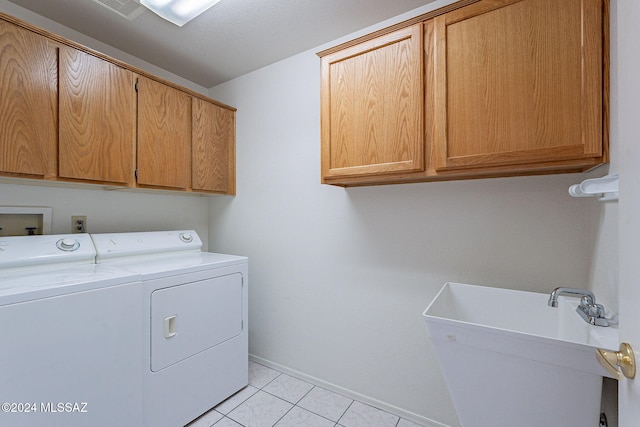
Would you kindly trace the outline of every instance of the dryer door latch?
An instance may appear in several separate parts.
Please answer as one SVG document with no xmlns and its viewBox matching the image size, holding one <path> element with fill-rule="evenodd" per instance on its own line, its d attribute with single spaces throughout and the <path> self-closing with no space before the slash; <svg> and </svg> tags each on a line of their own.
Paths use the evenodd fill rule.
<svg viewBox="0 0 640 427">
<path fill-rule="evenodd" d="M 175 315 L 164 318 L 163 325 L 163 335 L 165 339 L 169 339 L 173 337 L 177 334 L 176 327 L 177 319 L 177 315 Z"/>
</svg>

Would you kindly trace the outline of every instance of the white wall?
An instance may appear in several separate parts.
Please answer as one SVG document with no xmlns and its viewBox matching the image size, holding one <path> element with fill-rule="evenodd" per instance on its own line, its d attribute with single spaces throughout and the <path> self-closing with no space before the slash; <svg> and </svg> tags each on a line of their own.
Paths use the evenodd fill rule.
<svg viewBox="0 0 640 427">
<path fill-rule="evenodd" d="M 88 231 L 92 233 L 163 230 L 180 229 L 195 229 L 201 237 L 205 246 L 208 242 L 208 200 L 204 197 L 176 195 L 172 193 L 144 193 L 128 191 L 107 191 L 89 186 L 74 188 L 65 188 L 45 186 L 8 184 L 0 181 L 0 206 L 35 206 L 52 208 L 52 234 L 71 233 L 71 215 L 86 215 Z"/>
<path fill-rule="evenodd" d="M 237 196 L 210 200 L 210 247 L 216 251 L 243 254 L 250 257 L 250 352 L 258 358 L 317 379 L 323 385 L 351 394 L 417 421 L 459 425 L 430 342 L 420 314 L 446 280 L 544 292 L 559 286 L 587 287 L 594 238 L 589 235 L 588 200 L 570 198 L 566 189 L 587 176 L 581 174 L 396 185 L 345 189 L 320 184 L 320 66 L 316 53 L 327 44 L 213 88 L 210 95 L 237 107 Z M 360 34 L 408 18 L 403 17 L 363 30 Z"/>
<path fill-rule="evenodd" d="M 206 247 L 208 239 L 208 200 L 204 197 L 179 195 L 172 193 L 148 193 L 117 191 L 104 191 L 100 186 L 84 186 L 76 188 L 66 188 L 36 185 L 18 185 L 2 180 L 0 184 L 0 206 L 44 206 L 52 208 L 52 234 L 69 233 L 71 229 L 71 215 L 87 215 L 88 232 L 109 232 L 142 231 L 177 229 L 195 229 L 201 237 Z M 49 20 L 5 0 L 0 0 L 0 11 L 21 19 L 138 67 L 196 91 L 206 93 L 205 89 L 188 81 Z"/>
</svg>

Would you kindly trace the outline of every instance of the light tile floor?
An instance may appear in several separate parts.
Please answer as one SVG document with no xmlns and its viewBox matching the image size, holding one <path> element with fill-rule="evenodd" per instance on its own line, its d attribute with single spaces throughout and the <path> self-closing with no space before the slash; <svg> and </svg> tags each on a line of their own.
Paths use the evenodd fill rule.
<svg viewBox="0 0 640 427">
<path fill-rule="evenodd" d="M 249 362 L 249 385 L 191 423 L 186 427 L 361 427 L 421 427 L 414 423 L 373 407 L 319 387 L 257 363 Z"/>
</svg>

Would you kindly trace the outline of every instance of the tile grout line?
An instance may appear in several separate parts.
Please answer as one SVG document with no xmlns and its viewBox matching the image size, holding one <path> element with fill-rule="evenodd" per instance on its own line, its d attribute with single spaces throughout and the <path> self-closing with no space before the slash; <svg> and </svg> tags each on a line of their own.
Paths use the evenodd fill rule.
<svg viewBox="0 0 640 427">
<path fill-rule="evenodd" d="M 334 424 L 334 426 L 339 426 L 339 420 L 343 417 L 354 402 L 351 398 L 351 402 L 340 416 L 337 422 L 333 420 L 315 412 L 298 405 L 300 402 L 316 388 L 323 389 L 323 388 L 291 376 L 298 381 L 302 381 L 313 386 L 304 395 L 297 399 L 296 402 L 290 402 L 266 390 L 267 386 L 283 375 L 281 372 L 279 374 L 259 389 L 257 390 L 263 392 L 292 405 L 272 426 L 273 427 L 277 425 L 284 417 L 296 407 L 322 418 Z M 235 407 L 237 407 L 248 400 L 248 398 L 240 404 Z M 278 372 L 280 372 L 272 368 L 268 368 Z"/>
<path fill-rule="evenodd" d="M 268 392 L 269 391 L 264 390 L 267 386 L 283 375 L 284 374 L 276 370 L 273 370 L 280 373 L 258 390 L 260 391 L 276 398 L 285 402 L 289 403 L 291 403 L 280 397 Z M 290 408 L 278 419 L 272 424 L 272 427 L 276 426 L 295 406 L 295 404 L 292 404 L 291 408 Z M 268 368 L 271 369 L 273 368 Z"/>
<path fill-rule="evenodd" d="M 408 422 L 407 426 L 416 427 L 438 426 L 443 427 L 449 427 L 445 425 L 432 420 L 427 419 L 419 421 L 411 420 L 417 415 L 410 412 L 404 411 L 371 398 L 359 394 L 347 389 L 342 392 L 342 388 L 335 385 L 306 374 L 259 357 L 254 355 L 250 354 L 250 363 L 254 363 L 266 367 L 275 371 L 292 377 L 336 394 L 391 415 L 398 418 L 395 427 L 399 427 Z M 334 427 L 345 427 L 344 425 L 336 426 Z"/>
<path fill-rule="evenodd" d="M 230 409 L 226 414 L 218 411 L 215 412 L 217 412 L 223 415 L 223 416 L 231 419 L 228 415 L 244 403 L 250 398 L 258 392 L 256 391 L 256 393 L 254 393 L 249 396 L 245 399 L 240 402 L 235 406 Z M 253 386 L 256 390 L 261 391 L 257 387 Z M 242 391 L 242 389 L 237 392 L 234 395 Z M 216 410 L 214 406 L 213 410 Z M 246 385 L 243 389 L 247 387 Z"/>
<path fill-rule="evenodd" d="M 312 384 L 312 388 L 293 404 L 293 406 L 290 410 L 294 407 L 297 407 L 303 410 L 334 423 L 334 425 L 338 426 L 338 421 L 335 421 L 322 415 L 298 405 L 304 398 L 310 394 L 313 389 L 318 388 L 322 388 Z M 343 414 L 338 418 L 340 419 L 344 414 Z"/>
<path fill-rule="evenodd" d="M 247 427 L 246 425 L 236 420 L 229 415 L 259 393 L 262 392 L 291 406 L 276 420 L 269 426 L 274 427 L 284 419 L 296 406 L 300 410 L 321 418 L 333 424 L 333 427 L 345 427 L 341 422 L 345 416 L 353 406 L 357 400 L 324 388 L 291 375 L 287 375 L 281 371 L 259 363 L 252 362 L 276 373 L 276 376 L 270 379 L 259 387 L 250 383 L 246 385 L 253 387 L 256 391 L 244 399 L 228 410 L 226 414 L 213 409 L 223 417 L 217 421 L 210 427 L 214 427 L 225 418 L 241 427 Z M 327 391 L 350 400 L 350 402 L 337 419 L 337 421 L 317 413 L 313 410 L 307 409 L 299 404 L 316 389 Z M 285 398 L 277 395 L 278 389 L 286 384 L 287 380 L 283 375 L 287 376 L 311 386 L 309 390 L 305 392 L 298 398 L 295 393 L 289 397 L 296 398 L 294 403 Z M 273 390 L 273 394 L 265 389 L 275 382 L 278 378 L 282 379 L 282 384 L 274 385 Z M 259 383 L 270 377 L 272 373 L 262 377 L 253 377 Z M 403 418 L 393 414 L 389 414 L 398 418 L 393 426 L 398 427 Z M 388 414 L 388 412 L 374 406 L 361 403 L 363 404 Z M 287 394 L 282 395 L 287 397 Z"/>
<path fill-rule="evenodd" d="M 318 386 L 308 383 L 305 381 L 302 382 L 312 385 L 311 389 L 310 389 L 294 402 L 290 402 L 283 398 L 268 391 L 264 389 L 270 384 L 283 375 L 283 372 L 278 375 L 266 384 L 261 388 L 259 390 L 272 396 L 279 399 L 291 404 L 291 408 L 288 409 L 286 413 L 281 416 L 271 427 L 274 427 L 289 413 L 296 407 L 334 423 L 334 427 L 338 425 L 338 422 L 316 413 L 300 406 L 298 404 Z M 294 377 L 290 377 L 300 381 L 303 381 L 298 379 Z M 279 372 L 275 368 L 274 371 Z M 343 413 L 340 418 L 344 415 Z"/>
<path fill-rule="evenodd" d="M 352 399 L 351 402 L 344 411 L 338 419 L 338 420 L 336 423 L 336 425 L 338 425 L 342 419 L 354 403 L 356 401 Z"/>
<path fill-rule="evenodd" d="M 296 406 L 294 405 L 292 405 L 281 417 L 272 424 L 272 427 L 276 426 L 291 410 Z"/>
</svg>

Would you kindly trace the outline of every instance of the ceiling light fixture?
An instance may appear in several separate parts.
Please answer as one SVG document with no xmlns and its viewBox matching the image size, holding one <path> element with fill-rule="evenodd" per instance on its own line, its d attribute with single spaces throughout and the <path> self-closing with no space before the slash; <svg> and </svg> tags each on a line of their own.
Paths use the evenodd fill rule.
<svg viewBox="0 0 640 427">
<path fill-rule="evenodd" d="M 204 12 L 215 4 L 221 0 L 140 0 L 140 3 L 161 17 L 171 22 L 180 27 Z"/>
</svg>

